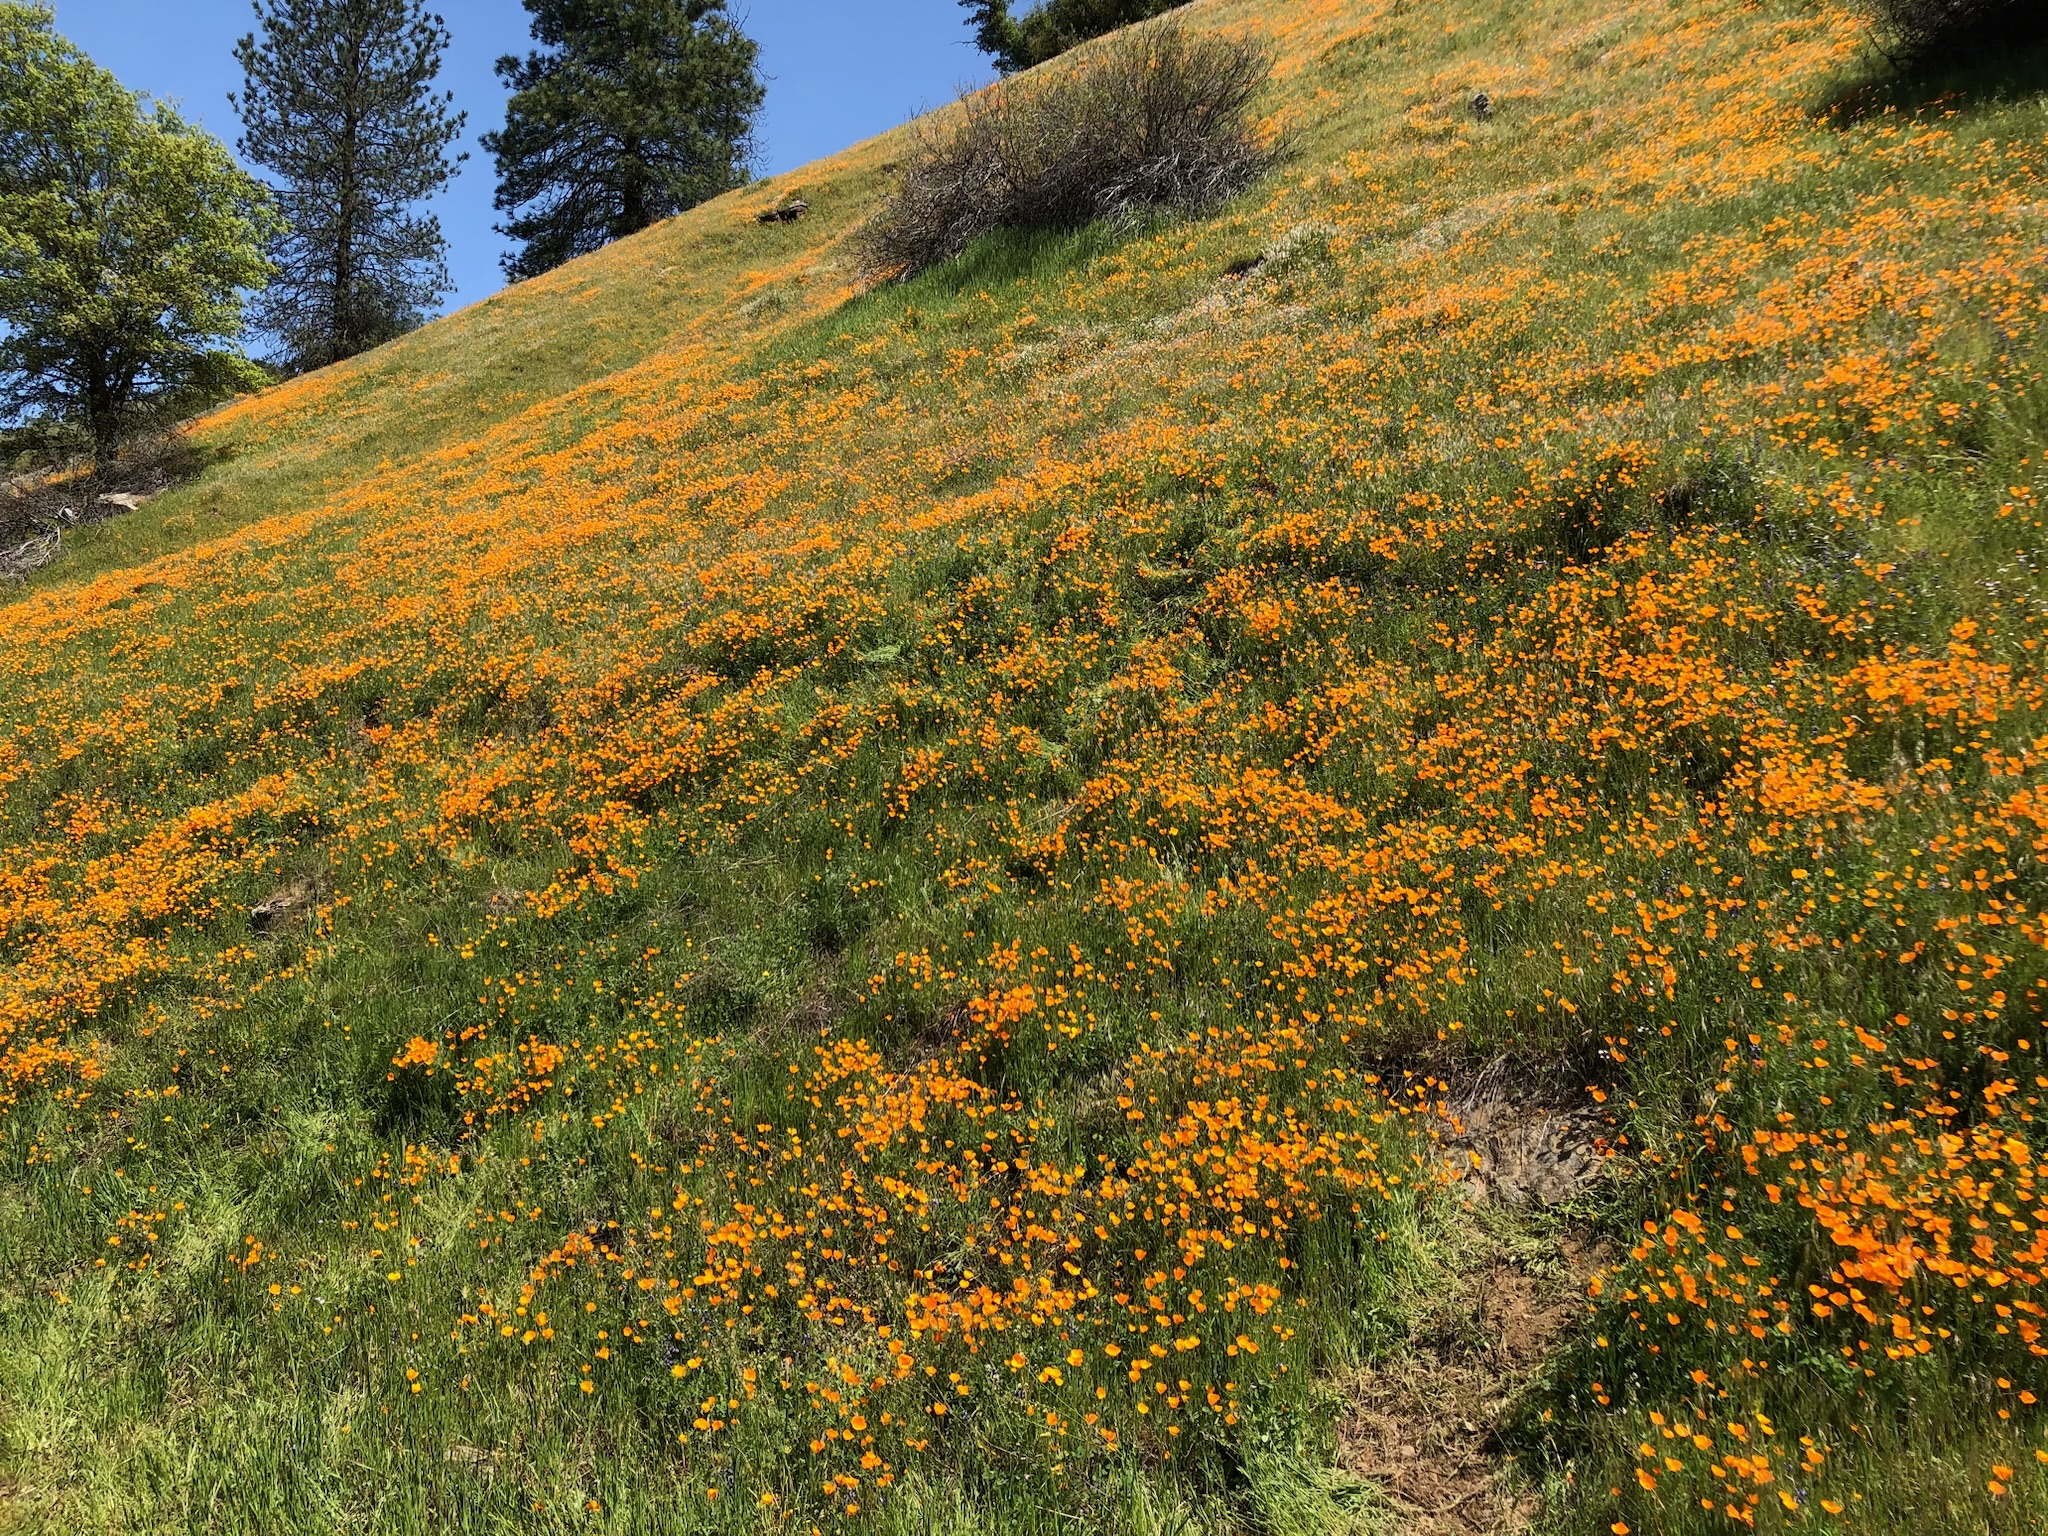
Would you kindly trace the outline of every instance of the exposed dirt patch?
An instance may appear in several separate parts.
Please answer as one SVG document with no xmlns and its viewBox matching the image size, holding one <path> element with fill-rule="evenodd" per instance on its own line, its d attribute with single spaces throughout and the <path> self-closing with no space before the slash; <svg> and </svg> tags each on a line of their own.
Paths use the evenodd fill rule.
<svg viewBox="0 0 2048 1536">
<path fill-rule="evenodd" d="M 1460 1202 L 1469 1206 L 1552 1208 L 1587 1194 L 1618 1167 L 1612 1120 L 1585 1084 L 1600 1077 L 1603 1062 L 1561 1060 L 1535 1064 L 1504 1055 L 1483 1066 L 1427 1053 L 1378 1058 L 1369 1069 L 1420 1114 L 1438 1166 Z"/>
<path fill-rule="evenodd" d="M 972 1012 L 967 1002 L 962 999 L 925 1021 L 909 1043 L 909 1067 L 922 1066 L 936 1060 L 967 1034 L 972 1022 Z"/>
<path fill-rule="evenodd" d="M 1497 1536 L 1529 1530 L 1543 1506 L 1505 1454 L 1499 1434 L 1513 1402 L 1582 1315 L 1586 1281 L 1604 1260 L 1592 1241 L 1541 1213 L 1585 1192 L 1607 1169 L 1606 1124 L 1593 1106 L 1567 1091 L 1532 1081 L 1527 1071 L 1504 1059 L 1477 1073 L 1444 1084 L 1437 1138 L 1441 1157 L 1457 1177 L 1441 1246 L 1446 1272 L 1439 1289 L 1412 1317 L 1408 1348 L 1353 1378 L 1339 1427 L 1339 1461 L 1344 1471 L 1375 1484 L 1399 1512 L 1403 1536 Z"/>
<path fill-rule="evenodd" d="M 1462 1258 L 1453 1283 L 1417 1322 L 1404 1354 L 1359 1373 L 1346 1389 L 1347 1404 L 1338 1425 L 1338 1461 L 1346 1473 L 1373 1482 L 1400 1513 L 1403 1536 L 1499 1536 L 1528 1530 L 1542 1511 L 1542 1501 L 1516 1474 L 1498 1436 L 1514 1399 L 1582 1315 L 1585 1281 L 1601 1262 L 1600 1250 L 1581 1235 L 1568 1233 L 1546 1243 L 1511 1245 L 1484 1234 Z"/>
</svg>

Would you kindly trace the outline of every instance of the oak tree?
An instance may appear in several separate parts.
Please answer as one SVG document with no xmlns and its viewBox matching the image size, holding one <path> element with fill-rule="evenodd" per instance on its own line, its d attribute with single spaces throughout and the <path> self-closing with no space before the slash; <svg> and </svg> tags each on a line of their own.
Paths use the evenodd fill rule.
<svg viewBox="0 0 2048 1536">
<path fill-rule="evenodd" d="M 241 333 L 245 295 L 269 278 L 264 246 L 276 223 L 270 198 L 218 141 L 161 103 L 148 105 L 57 33 L 47 4 L 0 3 L 0 404 L 10 415 L 58 419 L 85 427 L 102 457 L 147 406 L 163 397 L 218 392 L 261 381 L 260 372 L 225 344 Z"/>
</svg>

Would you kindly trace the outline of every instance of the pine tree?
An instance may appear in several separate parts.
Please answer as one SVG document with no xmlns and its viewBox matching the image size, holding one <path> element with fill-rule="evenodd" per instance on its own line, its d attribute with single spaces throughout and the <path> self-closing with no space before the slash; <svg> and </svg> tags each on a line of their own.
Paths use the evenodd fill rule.
<svg viewBox="0 0 2048 1536">
<path fill-rule="evenodd" d="M 1042 0 L 1019 18 L 1011 13 L 1010 0 L 959 0 L 969 12 L 977 46 L 990 56 L 1005 75 L 1037 65 L 1088 39 L 1179 7 L 1188 0 Z"/>
<path fill-rule="evenodd" d="M 765 94 L 756 72 L 757 47 L 727 12 L 726 0 L 524 0 L 540 50 L 499 59 L 496 72 L 512 89 L 505 127 L 480 141 L 495 157 L 500 181 L 495 206 L 512 217 L 498 229 L 523 247 L 504 260 L 506 274 L 515 279 L 537 275 L 743 183 L 751 154 L 753 121 Z"/>
<path fill-rule="evenodd" d="M 448 157 L 467 115 L 452 111 L 452 95 L 431 92 L 450 36 L 440 17 L 424 12 L 421 0 L 256 0 L 259 35 L 245 36 L 235 49 L 247 83 L 234 102 L 246 129 L 238 147 L 247 160 L 270 171 L 288 228 L 271 250 L 278 274 L 259 313 L 290 366 L 310 369 L 362 352 L 413 328 L 449 288 L 445 242 L 436 216 L 415 209 L 449 182 L 463 156 Z"/>
</svg>

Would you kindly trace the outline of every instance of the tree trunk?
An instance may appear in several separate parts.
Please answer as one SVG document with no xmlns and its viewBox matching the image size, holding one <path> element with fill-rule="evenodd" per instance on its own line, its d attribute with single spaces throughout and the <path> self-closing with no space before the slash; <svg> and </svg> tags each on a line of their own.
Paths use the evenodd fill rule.
<svg viewBox="0 0 2048 1536">
<path fill-rule="evenodd" d="M 645 168 L 642 158 L 642 143 L 634 136 L 625 140 L 623 160 L 625 171 L 620 236 L 634 233 L 646 227 L 649 223 Z"/>
<path fill-rule="evenodd" d="M 92 439 L 95 464 L 104 464 L 111 460 L 117 447 L 120 433 L 121 413 L 112 382 L 104 377 L 96 377 L 89 382 L 85 391 L 86 423 Z"/>
<path fill-rule="evenodd" d="M 364 349 L 355 291 L 358 281 L 356 251 L 361 123 L 359 119 L 364 40 L 362 28 L 366 18 L 358 11 L 349 16 L 351 30 L 345 44 L 347 50 L 344 117 L 339 172 L 339 212 L 333 270 L 334 302 L 328 362 L 340 361 Z"/>
</svg>

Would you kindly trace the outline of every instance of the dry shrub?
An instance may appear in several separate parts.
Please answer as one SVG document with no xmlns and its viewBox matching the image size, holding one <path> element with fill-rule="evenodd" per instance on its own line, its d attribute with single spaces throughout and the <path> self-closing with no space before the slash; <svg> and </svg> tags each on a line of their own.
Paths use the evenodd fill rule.
<svg viewBox="0 0 2048 1536">
<path fill-rule="evenodd" d="M 115 518 L 202 471 L 208 458 L 178 432 L 136 436 L 96 463 L 89 458 L 82 441 L 58 432 L 35 438 L 19 432 L 15 441 L 31 441 L 33 451 L 22 453 L 29 467 L 0 483 L 0 582 L 18 582 L 57 559 L 65 531 Z M 34 463 L 39 453 L 47 462 Z M 68 447 L 70 458 L 59 457 Z"/>
<path fill-rule="evenodd" d="M 1959 54 L 1996 41 L 2017 41 L 2048 34 L 2048 8 L 2039 0 L 1863 0 L 1877 23 L 1882 48 L 1897 63 L 1942 64 Z"/>
<path fill-rule="evenodd" d="M 1128 218 L 1150 210 L 1197 211 L 1230 199 L 1270 168 L 1277 150 L 1258 136 L 1253 104 L 1271 68 L 1265 53 L 1252 44 L 1192 33 L 1170 23 L 1130 30 L 1048 77 L 1006 82 L 965 98 L 952 125 L 921 124 L 894 197 L 859 235 L 859 258 L 870 279 L 905 278 L 955 256 L 979 238 L 996 230 L 1065 230 L 1105 218 Z"/>
</svg>

